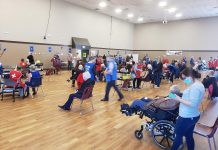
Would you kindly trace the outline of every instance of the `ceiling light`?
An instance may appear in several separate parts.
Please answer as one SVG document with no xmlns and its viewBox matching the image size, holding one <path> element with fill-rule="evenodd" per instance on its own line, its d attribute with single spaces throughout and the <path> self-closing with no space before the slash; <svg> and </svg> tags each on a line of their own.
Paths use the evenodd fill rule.
<svg viewBox="0 0 218 150">
<path fill-rule="evenodd" d="M 138 20 L 138 22 L 142 22 L 144 19 L 141 17 L 139 17 Z"/>
<path fill-rule="evenodd" d="M 123 10 L 118 8 L 116 9 L 115 10 L 116 13 L 121 13 L 122 11 Z"/>
<path fill-rule="evenodd" d="M 104 2 L 100 2 L 99 5 L 102 9 L 103 8 L 107 6 L 107 3 L 103 1 Z"/>
<path fill-rule="evenodd" d="M 159 2 L 159 4 L 160 7 L 164 7 L 168 4 L 167 3 L 166 1 L 163 1 Z"/>
<path fill-rule="evenodd" d="M 173 13 L 178 9 L 176 8 L 171 8 L 169 9 L 168 10 L 169 13 Z"/>
<path fill-rule="evenodd" d="M 130 13 L 126 16 L 129 18 L 133 18 L 134 16 L 134 14 Z"/>
<path fill-rule="evenodd" d="M 178 18 L 183 16 L 182 13 L 177 13 L 175 16 Z"/>
</svg>

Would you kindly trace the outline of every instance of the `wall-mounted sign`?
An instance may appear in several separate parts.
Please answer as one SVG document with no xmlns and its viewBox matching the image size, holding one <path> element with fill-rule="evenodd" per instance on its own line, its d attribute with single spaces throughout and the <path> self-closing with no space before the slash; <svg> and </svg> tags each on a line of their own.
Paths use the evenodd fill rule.
<svg viewBox="0 0 218 150">
<path fill-rule="evenodd" d="M 181 51 L 166 51 L 166 55 L 171 56 L 180 56 L 184 53 Z"/>
<path fill-rule="evenodd" d="M 29 49 L 30 52 L 34 52 L 34 46 L 30 46 Z"/>
<path fill-rule="evenodd" d="M 52 47 L 48 47 L 48 52 L 51 53 L 52 51 Z"/>
</svg>

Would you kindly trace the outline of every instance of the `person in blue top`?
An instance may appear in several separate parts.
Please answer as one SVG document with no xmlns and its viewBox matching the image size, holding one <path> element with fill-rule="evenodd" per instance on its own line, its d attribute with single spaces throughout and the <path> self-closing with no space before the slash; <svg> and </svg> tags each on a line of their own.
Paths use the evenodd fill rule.
<svg viewBox="0 0 218 150">
<path fill-rule="evenodd" d="M 108 61 L 106 70 L 105 71 L 105 76 L 107 84 L 106 87 L 106 92 L 104 98 L 100 101 L 108 101 L 109 99 L 109 93 L 112 86 L 118 94 L 119 96 L 118 102 L 119 101 L 121 101 L 124 97 L 122 93 L 120 91 L 116 85 L 117 75 L 117 65 L 113 57 L 107 57 L 107 61 Z"/>
<path fill-rule="evenodd" d="M 34 78 L 40 78 L 41 76 L 39 72 L 40 71 L 34 70 L 36 69 L 35 65 L 32 65 L 28 68 L 30 68 L 30 70 L 27 76 L 28 77 L 28 81 L 25 82 L 25 83 L 27 86 L 26 90 L 23 91 L 26 91 L 27 95 L 25 96 L 29 96 L 29 85 L 31 87 L 32 86 L 31 79 Z M 36 93 L 36 92 L 35 88 L 32 88 L 33 94 L 34 96 Z"/>
<path fill-rule="evenodd" d="M 179 111 L 179 116 L 176 122 L 175 132 L 176 136 L 172 147 L 171 150 L 176 150 L 182 145 L 183 137 L 184 136 L 185 136 L 188 150 L 194 150 L 195 144 L 193 136 L 193 132 L 196 124 L 198 121 L 200 117 L 199 107 L 201 103 L 205 93 L 205 89 L 203 85 L 200 81 L 196 79 L 201 78 L 201 74 L 191 68 L 185 68 L 181 73 L 181 77 L 187 87 L 183 92 L 183 96 L 181 97 L 175 95 L 173 99 L 179 102 L 180 102 Z"/>
<path fill-rule="evenodd" d="M 96 73 L 95 65 L 96 59 L 93 57 L 89 57 L 89 61 L 85 64 L 85 71 L 88 71 L 91 75 L 91 79 L 95 81 L 95 77 Z"/>
<path fill-rule="evenodd" d="M 169 79 L 171 83 L 173 83 L 176 72 L 176 68 L 175 65 L 171 64 L 170 64 L 166 67 L 168 68 L 170 72 L 170 76 Z"/>
</svg>

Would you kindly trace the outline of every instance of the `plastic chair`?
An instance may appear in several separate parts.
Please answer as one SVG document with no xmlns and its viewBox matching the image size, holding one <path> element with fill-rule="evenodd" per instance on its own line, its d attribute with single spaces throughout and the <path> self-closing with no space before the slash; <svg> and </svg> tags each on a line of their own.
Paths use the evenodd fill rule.
<svg viewBox="0 0 218 150">
<path fill-rule="evenodd" d="M 33 76 L 30 81 L 30 86 L 28 87 L 35 88 L 36 88 L 38 92 L 38 88 L 41 88 L 43 95 L 44 96 L 45 96 L 44 91 L 41 85 L 42 85 L 42 77 L 35 78 Z M 32 96 L 32 99 L 34 97 L 30 91 L 30 95 Z"/>
<path fill-rule="evenodd" d="M 89 87 L 86 87 L 83 93 L 81 98 L 78 100 L 82 101 L 80 103 L 80 115 L 82 115 L 82 105 L 84 101 L 89 99 L 91 97 L 92 97 L 93 86 Z M 91 103 L 92 107 L 93 112 L 94 111 L 94 107 L 93 104 L 92 99 L 90 99 Z"/>
<path fill-rule="evenodd" d="M 212 150 L 210 138 L 211 139 L 212 137 L 214 145 L 214 149 L 216 150 L 216 143 L 214 135 L 216 132 L 218 125 L 218 116 L 216 120 L 216 121 L 213 127 L 209 127 L 201 124 L 200 123 L 196 124 L 194 132 L 195 133 L 199 135 L 207 138 L 208 140 L 210 150 Z"/>
</svg>

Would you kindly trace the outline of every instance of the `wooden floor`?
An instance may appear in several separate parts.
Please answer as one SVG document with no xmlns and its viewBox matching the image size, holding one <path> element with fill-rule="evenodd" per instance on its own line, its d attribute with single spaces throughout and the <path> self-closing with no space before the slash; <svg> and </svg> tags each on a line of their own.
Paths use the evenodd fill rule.
<svg viewBox="0 0 218 150">
<path fill-rule="evenodd" d="M 131 103 L 134 99 L 144 97 L 142 96 L 153 97 L 156 95 L 167 95 L 170 84 L 165 82 L 162 84 L 160 89 L 156 89 L 145 87 L 141 90 L 128 92 L 123 90 L 126 99 L 121 102 L 116 101 L 118 98 L 116 94 L 113 97 L 113 90 L 111 91 L 110 100 L 109 102 L 101 102 L 100 99 L 103 98 L 105 89 L 105 83 L 97 83 L 95 87 L 92 100 L 94 101 L 95 112 L 89 112 L 81 117 L 79 111 L 78 113 L 79 103 L 76 99 L 72 111 L 68 112 L 60 110 L 57 106 L 64 104 L 67 99 L 69 94 L 75 91 L 66 80 L 70 77 L 70 72 L 62 72 L 61 75 L 56 75 L 49 78 L 45 77 L 43 83 L 43 87 L 46 95 L 44 98 L 40 90 L 34 99 L 28 98 L 24 99 L 17 98 L 15 103 L 13 103 L 10 96 L 5 98 L 4 101 L 0 102 L 0 150 L 146 150 L 157 150 L 159 149 L 153 142 L 148 133 L 144 132 L 144 138 L 140 141 L 134 138 L 134 131 L 139 128 L 142 121 L 138 116 L 126 117 L 120 113 L 120 104 L 125 103 Z M 206 139 L 195 136 L 196 146 L 196 150 L 205 150 L 209 149 Z M 91 111 L 90 103 L 86 102 L 84 106 L 87 111 Z M 216 133 L 216 139 L 218 139 L 218 135 Z M 176 81 L 176 83 L 181 82 L 182 81 Z"/>
</svg>

